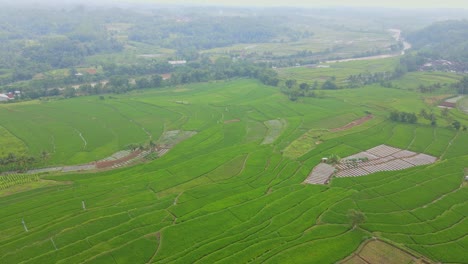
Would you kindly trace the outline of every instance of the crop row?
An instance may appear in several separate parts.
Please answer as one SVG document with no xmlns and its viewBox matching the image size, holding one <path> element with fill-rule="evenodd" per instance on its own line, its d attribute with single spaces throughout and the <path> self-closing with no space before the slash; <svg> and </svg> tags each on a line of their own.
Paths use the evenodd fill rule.
<svg viewBox="0 0 468 264">
<path fill-rule="evenodd" d="M 40 179 L 38 175 L 18 174 L 10 174 L 8 175 L 4 175 L 0 176 L 0 190 L 6 189 L 11 187 L 13 186 L 25 184 L 27 183 L 39 181 Z"/>
</svg>

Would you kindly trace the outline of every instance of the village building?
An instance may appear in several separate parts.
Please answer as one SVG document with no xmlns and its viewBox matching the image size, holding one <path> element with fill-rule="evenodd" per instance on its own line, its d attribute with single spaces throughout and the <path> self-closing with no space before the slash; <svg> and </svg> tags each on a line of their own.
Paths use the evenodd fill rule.
<svg viewBox="0 0 468 264">
<path fill-rule="evenodd" d="M 4 94 L 0 94 L 0 102 L 4 102 L 10 100 L 10 97 L 8 95 Z"/>
<path fill-rule="evenodd" d="M 185 60 L 180 60 L 176 61 L 168 61 L 169 64 L 174 65 L 183 65 L 187 63 L 187 61 Z"/>
</svg>

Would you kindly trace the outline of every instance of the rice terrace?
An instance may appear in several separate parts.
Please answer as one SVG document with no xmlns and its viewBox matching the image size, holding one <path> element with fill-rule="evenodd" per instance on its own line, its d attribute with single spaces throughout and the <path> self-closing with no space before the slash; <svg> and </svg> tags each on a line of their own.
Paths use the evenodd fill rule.
<svg viewBox="0 0 468 264">
<path fill-rule="evenodd" d="M 0 93 L 0 173 L 0 263 L 339 263 L 343 264 L 468 263 L 468 89 L 466 39 L 468 11 L 403 11 L 372 9 L 303 9 L 176 6 L 130 3 L 114 7 L 62 6 L 45 8 L 9 7 L 0 11 Z M 441 21 L 448 16 L 461 20 Z"/>
</svg>

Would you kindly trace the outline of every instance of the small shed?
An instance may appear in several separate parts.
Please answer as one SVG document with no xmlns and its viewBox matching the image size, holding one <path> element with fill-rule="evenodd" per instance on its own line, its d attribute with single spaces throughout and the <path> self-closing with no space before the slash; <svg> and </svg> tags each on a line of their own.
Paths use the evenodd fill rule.
<svg viewBox="0 0 468 264">
<path fill-rule="evenodd" d="M 187 63 L 187 61 L 185 60 L 179 60 L 175 61 L 168 61 L 169 64 L 174 65 L 183 65 Z"/>
<path fill-rule="evenodd" d="M 321 159 L 322 164 L 323 163 L 327 163 L 328 162 L 328 158 L 325 157 Z"/>
</svg>

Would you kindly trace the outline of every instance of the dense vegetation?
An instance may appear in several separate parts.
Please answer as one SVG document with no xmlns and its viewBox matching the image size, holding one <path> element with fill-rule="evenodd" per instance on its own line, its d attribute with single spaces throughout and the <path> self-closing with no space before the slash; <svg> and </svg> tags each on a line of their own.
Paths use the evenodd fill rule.
<svg viewBox="0 0 468 264">
<path fill-rule="evenodd" d="M 241 43 L 254 43 L 269 42 L 280 37 L 285 35 L 291 38 L 309 37 L 311 33 L 301 33 L 282 26 L 286 22 L 285 18 L 276 18 L 267 16 L 245 17 L 228 17 L 208 15 L 194 18 L 182 17 L 175 23 L 168 24 L 161 21 L 151 21 L 137 26 L 131 29 L 129 36 L 129 40 L 159 45 L 168 48 L 175 48 L 178 50 L 197 50 L 228 46 Z"/>
<path fill-rule="evenodd" d="M 424 55 L 433 59 L 444 59 L 459 62 L 465 62 L 468 58 L 468 43 L 467 39 L 468 33 L 468 20 L 450 20 L 435 23 L 423 29 L 409 33 L 406 37 L 408 41 L 412 44 L 414 48 Z"/>
</svg>

